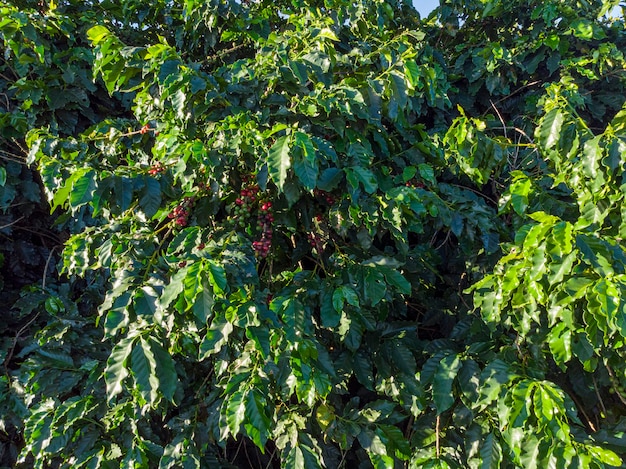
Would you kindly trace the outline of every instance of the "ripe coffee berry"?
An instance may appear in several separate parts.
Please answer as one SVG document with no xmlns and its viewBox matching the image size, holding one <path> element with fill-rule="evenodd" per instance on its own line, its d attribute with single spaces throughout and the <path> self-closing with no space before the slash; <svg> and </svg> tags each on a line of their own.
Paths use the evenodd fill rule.
<svg viewBox="0 0 626 469">
<path fill-rule="evenodd" d="M 259 257 L 266 258 L 271 248 L 273 233 L 272 225 L 274 221 L 274 217 L 271 211 L 272 207 L 272 203 L 268 201 L 262 203 L 258 217 L 257 223 L 258 227 L 261 232 L 261 236 L 259 240 L 253 242 L 253 247 Z"/>
<path fill-rule="evenodd" d="M 189 209 L 195 201 L 195 197 L 185 197 L 182 203 L 177 206 L 168 214 L 168 218 L 175 219 L 175 224 L 180 227 L 185 227 L 188 223 L 188 219 L 190 214 Z"/>
<path fill-rule="evenodd" d="M 334 205 L 336 201 L 335 197 L 330 193 L 329 192 L 318 189 L 314 189 L 314 195 L 319 199 L 323 200 L 326 204 L 330 205 Z"/>
<path fill-rule="evenodd" d="M 148 173 L 153 176 L 160 173 L 165 172 L 166 170 L 165 166 L 161 165 L 163 164 L 159 162 L 156 162 L 148 171 Z"/>
</svg>

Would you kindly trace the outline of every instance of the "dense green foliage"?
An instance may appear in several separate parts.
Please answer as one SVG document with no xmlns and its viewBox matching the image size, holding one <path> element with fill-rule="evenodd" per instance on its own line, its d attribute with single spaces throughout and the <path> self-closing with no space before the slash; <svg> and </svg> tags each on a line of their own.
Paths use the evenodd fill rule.
<svg viewBox="0 0 626 469">
<path fill-rule="evenodd" d="M 447 0 L 426 20 L 403 2 L 374 0 L 122 2 L 15 2 L 0 1 L 0 236 L 1 283 L 5 322 L 0 325 L 0 465 L 23 467 L 465 468 L 623 467 L 626 454 L 626 203 L 626 33 L 623 20 L 607 17 L 618 1 Z"/>
</svg>

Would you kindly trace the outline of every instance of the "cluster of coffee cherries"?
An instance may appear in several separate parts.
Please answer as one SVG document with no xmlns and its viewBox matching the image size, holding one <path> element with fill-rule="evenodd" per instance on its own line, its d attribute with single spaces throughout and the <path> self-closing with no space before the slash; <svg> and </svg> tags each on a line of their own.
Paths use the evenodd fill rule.
<svg viewBox="0 0 626 469">
<path fill-rule="evenodd" d="M 156 162 L 148 171 L 148 175 L 149 174 L 152 176 L 162 173 L 166 171 L 166 167 L 160 162 Z"/>
<path fill-rule="evenodd" d="M 315 249 L 317 253 L 321 253 L 323 249 L 323 241 L 320 235 L 316 233 L 308 232 L 307 235 L 307 239 L 311 247 Z"/>
<path fill-rule="evenodd" d="M 255 204 L 259 198 L 259 191 L 260 189 L 258 185 L 253 184 L 242 188 L 239 194 L 235 201 L 235 206 L 232 211 L 233 214 L 238 225 L 243 228 L 246 224 L 246 218 L 252 211 Z"/>
<path fill-rule="evenodd" d="M 253 248 L 256 254 L 260 258 L 266 258 L 269 253 L 272 241 L 274 216 L 271 202 L 262 194 L 259 187 L 254 181 L 253 176 L 246 176 L 242 178 L 244 184 L 235 200 L 235 204 L 231 212 L 235 223 L 241 228 L 245 228 L 254 210 L 258 212 L 257 219 L 257 230 L 260 234 L 257 240 L 253 241 Z"/>
<path fill-rule="evenodd" d="M 173 219 L 176 225 L 180 227 L 184 227 L 187 226 L 190 213 L 190 209 L 195 201 L 195 197 L 185 197 L 182 203 L 177 206 L 168 214 L 168 218 Z"/>
<path fill-rule="evenodd" d="M 406 182 L 405 185 L 406 187 L 415 188 L 424 188 L 425 186 L 423 183 L 414 179 L 411 180 Z"/>
<path fill-rule="evenodd" d="M 334 195 L 326 191 L 321 190 L 316 188 L 315 190 L 314 188 L 314 196 L 319 199 L 321 199 L 327 203 L 329 205 L 333 205 L 336 201 Z"/>
<path fill-rule="evenodd" d="M 253 242 L 253 248 L 260 258 L 266 258 L 271 247 L 273 232 L 272 226 L 274 221 L 274 217 L 272 211 L 272 204 L 269 200 L 261 203 L 259 207 L 258 226 L 261 235 L 260 239 Z"/>
</svg>

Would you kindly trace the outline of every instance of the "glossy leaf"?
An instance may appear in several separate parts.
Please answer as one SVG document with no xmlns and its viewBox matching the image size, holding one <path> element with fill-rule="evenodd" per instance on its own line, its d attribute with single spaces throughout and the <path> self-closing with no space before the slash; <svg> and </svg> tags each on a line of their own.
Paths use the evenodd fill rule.
<svg viewBox="0 0 626 469">
<path fill-rule="evenodd" d="M 458 357 L 454 355 L 446 355 L 439 363 L 432 383 L 433 401 L 438 414 L 445 412 L 454 404 L 455 398 L 452 388 L 457 373 L 460 367 L 461 363 Z"/>
<path fill-rule="evenodd" d="M 548 150 L 554 147 L 559 142 L 561 129 L 564 122 L 564 116 L 560 109 L 556 108 L 546 113 L 538 130 L 538 135 L 543 146 Z"/>
<path fill-rule="evenodd" d="M 107 365 L 104 373 L 104 377 L 106 382 L 107 396 L 109 403 L 117 395 L 123 391 L 123 383 L 129 374 L 129 371 L 126 365 L 129 357 L 132 353 L 135 337 L 125 337 L 116 344 L 111 353 L 107 361 Z"/>
<path fill-rule="evenodd" d="M 290 148 L 291 144 L 289 136 L 280 136 L 275 142 L 269 150 L 268 162 L 269 172 L 274 182 L 280 191 L 283 191 L 289 168 L 291 167 L 291 161 Z"/>
</svg>

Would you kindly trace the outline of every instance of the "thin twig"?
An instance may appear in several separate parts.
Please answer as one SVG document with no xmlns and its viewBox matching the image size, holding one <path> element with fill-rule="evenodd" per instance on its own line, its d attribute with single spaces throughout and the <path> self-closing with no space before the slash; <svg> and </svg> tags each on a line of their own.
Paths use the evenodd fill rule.
<svg viewBox="0 0 626 469">
<path fill-rule="evenodd" d="M 341 459 L 338 465 L 338 469 L 340 469 L 342 468 L 345 461 L 345 459 L 347 455 L 347 451 L 343 450 L 341 451 L 342 455 Z"/>
<path fill-rule="evenodd" d="M 542 81 L 541 80 L 537 80 L 522 86 L 522 87 L 519 88 L 507 95 L 496 101 L 495 104 L 499 104 L 499 103 L 508 99 L 520 92 L 526 88 L 542 83 Z"/>
<path fill-rule="evenodd" d="M 440 456 L 440 439 L 439 435 L 440 429 L 440 415 L 437 415 L 436 418 L 436 455 L 438 459 Z"/>
<path fill-rule="evenodd" d="M 27 148 L 23 147 L 21 142 L 18 140 L 14 138 L 11 138 L 12 142 L 21 150 L 24 155 L 23 158 L 27 158 L 26 157 L 28 154 L 29 153 Z"/>
<path fill-rule="evenodd" d="M 14 154 L 4 150 L 0 150 L 0 158 L 5 159 L 3 160 L 14 162 L 20 164 L 26 164 L 24 158 L 19 155 Z"/>
<path fill-rule="evenodd" d="M 227 49 L 217 52 L 215 55 L 207 57 L 207 61 L 211 62 L 217 59 L 220 59 L 231 53 L 236 51 L 247 46 L 247 44 L 243 43 L 244 44 L 239 44 Z"/>
<path fill-rule="evenodd" d="M 518 143 L 514 145 L 518 146 L 522 146 L 526 147 L 535 145 L 534 140 L 525 132 L 521 129 L 515 126 L 506 126 L 502 127 L 491 127 L 488 129 L 501 129 L 505 131 L 506 133 L 506 128 L 511 129 L 515 131 L 523 136 L 529 141 L 531 145 Z"/>
<path fill-rule="evenodd" d="M 58 246 L 53 246 L 48 256 L 44 269 L 43 273 L 42 286 L 42 290 L 45 291 L 46 283 L 46 276 L 48 268 L 49 265 L 53 254 L 55 250 Z"/>
<path fill-rule="evenodd" d="M 273 461 L 274 456 L 276 453 L 277 449 L 275 446 L 274 448 L 270 455 L 269 454 L 269 459 L 268 464 L 267 464 L 265 469 L 270 469 L 271 466 Z"/>
<path fill-rule="evenodd" d="M 5 225 L 0 226 L 0 230 L 11 226 L 18 223 L 20 221 L 26 217 L 24 216 L 21 217 L 17 219 L 12 222 Z"/>
<path fill-rule="evenodd" d="M 451 235 L 451 231 L 448 231 L 444 240 L 436 247 L 433 249 L 436 251 L 443 247 L 448 241 L 449 240 Z"/>
<path fill-rule="evenodd" d="M 5 373 L 8 379 L 10 378 L 8 367 L 14 353 L 18 341 L 21 336 L 28 328 L 38 317 L 42 311 L 38 311 L 36 315 L 23 326 L 16 334 L 13 340 L 12 346 L 6 356 L 4 361 Z M 11 380 L 9 379 L 7 381 L 9 388 L 11 385 Z"/>
<path fill-rule="evenodd" d="M 592 431 L 592 432 L 596 432 L 597 430 L 590 418 L 585 411 L 583 407 L 573 395 L 569 395 L 569 396 L 574 402 L 577 408 L 583 415 L 585 419 L 587 424 Z"/>
<path fill-rule="evenodd" d="M 604 415 L 606 417 L 608 414 L 607 410 L 605 406 L 602 398 L 599 392 L 595 376 L 592 376 L 594 386 L 594 390 L 598 399 Z"/>
<path fill-rule="evenodd" d="M 243 437 L 239 442 L 237 450 L 235 453 L 235 454 L 232 459 L 231 463 L 234 463 L 237 458 L 238 455 L 240 451 L 243 444 Z"/>
<path fill-rule="evenodd" d="M 615 376 L 610 366 L 605 361 L 605 366 L 613 382 L 613 387 L 615 390 L 615 392 L 621 402 L 625 405 L 626 405 L 626 398 L 622 395 L 618 389 L 618 386 L 619 382 Z"/>
<path fill-rule="evenodd" d="M 493 101 L 490 100 L 491 105 L 495 111 L 499 119 L 502 124 L 504 132 L 504 136 L 508 141 L 507 128 L 506 124 L 501 115 L 499 111 L 495 105 Z"/>
</svg>

